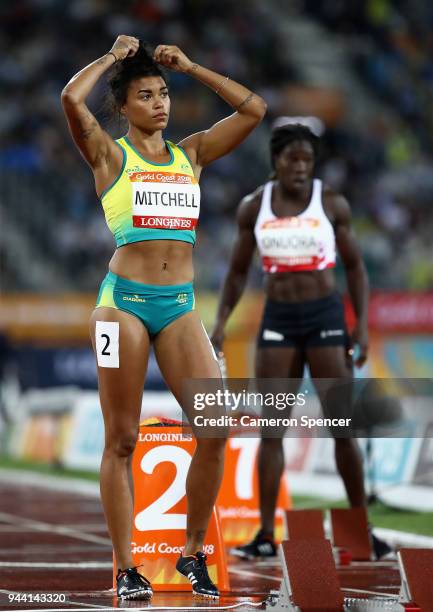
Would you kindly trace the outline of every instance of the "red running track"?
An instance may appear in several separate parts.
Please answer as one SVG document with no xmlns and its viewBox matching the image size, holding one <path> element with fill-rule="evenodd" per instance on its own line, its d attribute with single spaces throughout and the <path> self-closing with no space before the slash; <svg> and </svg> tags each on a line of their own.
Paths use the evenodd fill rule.
<svg viewBox="0 0 433 612">
<path fill-rule="evenodd" d="M 35 609 L 54 610 L 64 609 L 93 610 L 112 608 L 150 608 L 175 606 L 182 610 L 244 604 L 236 610 L 254 610 L 250 603 L 261 604 L 271 591 L 279 588 L 281 570 L 278 561 L 245 562 L 229 557 L 229 571 L 233 592 L 213 604 L 186 593 L 156 593 L 150 606 L 143 602 L 118 602 L 111 589 L 112 569 L 112 548 L 105 525 L 101 504 L 95 495 L 51 490 L 35 486 L 0 481 L 0 611 Z M 386 595 L 398 594 L 400 578 L 396 563 L 387 562 L 382 564 L 362 563 L 339 569 L 340 582 L 345 596 L 368 596 L 367 592 Z M 37 593 L 46 593 L 52 602 L 30 602 Z M 8 601 L 16 594 L 21 594 L 21 601 Z M 255 609 L 265 609 L 263 605 Z"/>
</svg>

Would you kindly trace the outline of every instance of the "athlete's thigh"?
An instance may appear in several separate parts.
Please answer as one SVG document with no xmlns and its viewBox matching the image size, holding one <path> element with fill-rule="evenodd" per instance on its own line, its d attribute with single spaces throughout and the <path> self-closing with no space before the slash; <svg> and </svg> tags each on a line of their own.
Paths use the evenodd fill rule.
<svg viewBox="0 0 433 612">
<path fill-rule="evenodd" d="M 255 374 L 256 378 L 274 378 L 301 379 L 303 375 L 304 363 L 304 358 L 303 353 L 298 347 L 257 347 L 255 361 Z"/>
<path fill-rule="evenodd" d="M 332 346 L 310 347 L 306 349 L 307 360 L 311 376 L 314 382 L 322 407 L 325 417 L 332 418 L 353 418 L 353 413 L 352 408 L 353 374 L 350 355 L 348 355 L 347 348 L 342 345 L 340 346 Z"/>
<path fill-rule="evenodd" d="M 128 313 L 111 308 L 100 307 L 94 310 L 90 323 L 90 328 L 93 347 L 97 357 L 97 366 L 100 398 L 106 427 L 128 429 L 133 423 L 138 426 L 141 408 L 142 395 L 147 367 L 150 341 L 147 329 L 139 319 Z M 115 367 L 106 367 L 100 357 L 101 345 L 97 351 L 96 336 L 105 333 L 109 338 L 112 328 L 118 328 L 118 363 L 114 362 Z M 116 349 L 115 340 L 110 341 L 106 347 L 107 339 L 103 338 L 103 344 L 104 354 L 110 353 L 115 359 Z M 115 325 L 105 328 L 107 322 Z"/>
<path fill-rule="evenodd" d="M 302 350 L 296 347 L 262 347 L 258 346 L 256 352 L 255 368 L 256 384 L 256 389 L 268 398 L 271 393 L 275 398 L 275 402 L 279 400 L 278 406 L 283 405 L 279 402 L 283 396 L 290 397 L 297 394 L 303 377 L 304 363 L 304 358 Z M 290 418 L 292 410 L 289 400 L 283 408 L 276 408 L 277 404 L 264 403 L 260 415 L 268 419 L 283 418 Z M 265 439 L 282 439 L 287 427 L 263 426 L 261 430 L 261 437 Z M 274 381 L 270 379 L 279 379 Z"/>
<path fill-rule="evenodd" d="M 348 353 L 347 347 L 343 345 L 335 346 L 315 346 L 306 348 L 306 358 L 312 378 L 352 378 L 352 364 L 351 357 Z"/>
<path fill-rule="evenodd" d="M 215 387 L 221 387 L 221 373 L 214 351 L 197 311 L 191 311 L 164 328 L 156 337 L 154 343 L 155 355 L 162 374 L 168 386 L 188 417 L 192 416 L 193 411 L 192 406 L 189 402 L 185 402 L 185 382 L 190 379 L 215 379 Z"/>
</svg>

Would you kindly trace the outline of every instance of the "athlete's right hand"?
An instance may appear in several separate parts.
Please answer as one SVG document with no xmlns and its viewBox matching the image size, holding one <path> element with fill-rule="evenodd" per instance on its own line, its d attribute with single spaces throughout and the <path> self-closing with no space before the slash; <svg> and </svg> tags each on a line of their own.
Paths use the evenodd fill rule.
<svg viewBox="0 0 433 612">
<path fill-rule="evenodd" d="M 222 349 L 225 337 L 224 331 L 224 327 L 216 325 L 213 330 L 210 336 L 210 340 L 218 356 L 222 356 Z"/>
<path fill-rule="evenodd" d="M 117 37 L 115 42 L 110 50 L 110 52 L 114 54 L 118 61 L 122 61 L 127 57 L 132 57 L 137 51 L 139 47 L 139 40 L 134 37 L 123 35 Z"/>
</svg>

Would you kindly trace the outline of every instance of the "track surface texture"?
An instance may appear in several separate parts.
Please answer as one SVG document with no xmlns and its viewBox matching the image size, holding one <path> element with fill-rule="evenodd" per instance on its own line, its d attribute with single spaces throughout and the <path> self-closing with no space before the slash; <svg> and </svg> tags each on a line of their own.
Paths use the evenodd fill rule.
<svg viewBox="0 0 433 612">
<path fill-rule="evenodd" d="M 75 492 L 56 491 L 21 483 L 0 482 L 0 611 L 33 609 L 56 610 L 91 610 L 115 608 L 163 608 L 176 607 L 180 610 L 238 605 L 237 610 L 245 610 L 264 609 L 263 603 L 270 591 L 280 588 L 281 568 L 278 560 L 247 562 L 228 556 L 232 592 L 220 598 L 218 603 L 195 598 L 190 593 L 156 593 L 150 605 L 145 602 L 119 602 L 111 589 L 112 563 L 112 548 L 106 528 L 101 504 L 95 495 Z M 366 597 L 370 594 L 397 595 L 400 585 L 400 576 L 395 562 L 357 563 L 338 570 L 342 590 L 347 597 Z M 50 594 L 52 602 L 29 602 L 30 596 L 39 593 Z M 9 594 L 27 594 L 27 600 L 9 602 Z"/>
</svg>

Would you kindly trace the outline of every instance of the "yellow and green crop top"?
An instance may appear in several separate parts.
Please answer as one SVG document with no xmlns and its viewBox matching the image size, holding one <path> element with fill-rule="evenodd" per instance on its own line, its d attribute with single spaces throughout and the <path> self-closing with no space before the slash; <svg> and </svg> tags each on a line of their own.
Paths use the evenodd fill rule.
<svg viewBox="0 0 433 612">
<path fill-rule="evenodd" d="M 114 236 L 117 247 L 130 243 L 146 240 L 169 239 L 195 244 L 195 230 L 198 220 L 200 208 L 200 187 L 194 175 L 190 160 L 182 148 L 166 140 L 171 157 L 169 163 L 159 164 L 147 161 L 134 147 L 126 136 L 115 141 L 123 151 L 123 162 L 121 170 L 117 178 L 100 196 L 107 224 Z"/>
</svg>

